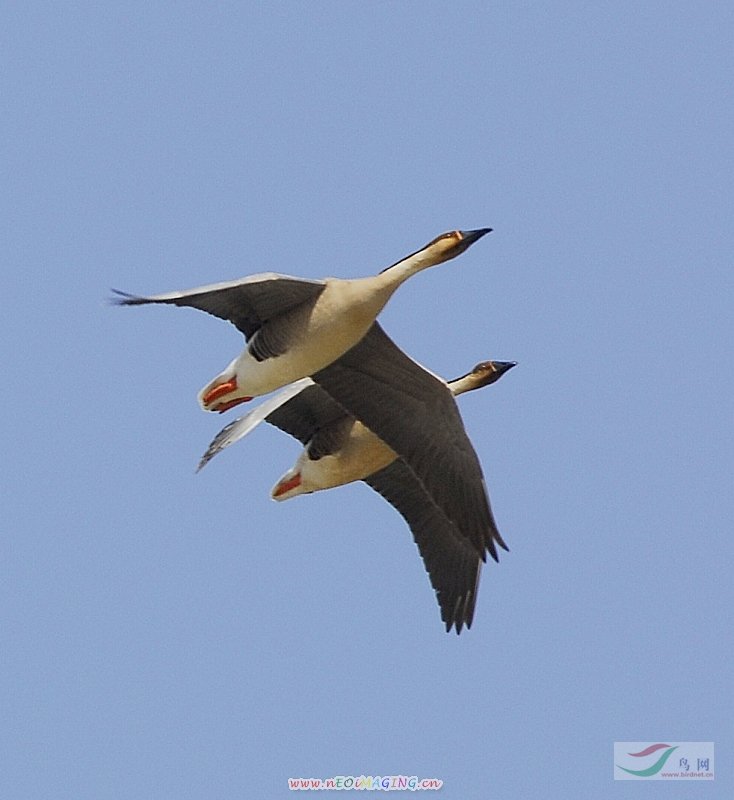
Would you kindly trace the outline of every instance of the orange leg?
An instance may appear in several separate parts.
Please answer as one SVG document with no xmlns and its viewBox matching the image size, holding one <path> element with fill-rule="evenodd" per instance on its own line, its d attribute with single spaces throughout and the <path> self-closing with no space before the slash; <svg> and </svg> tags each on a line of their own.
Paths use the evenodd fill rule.
<svg viewBox="0 0 734 800">
<path fill-rule="evenodd" d="M 301 474 L 299 473 L 292 478 L 279 484 L 273 493 L 273 497 L 279 497 L 294 488 L 295 488 L 301 484 Z"/>
<path fill-rule="evenodd" d="M 218 404 L 211 409 L 217 412 L 222 413 L 242 403 L 252 400 L 252 397 L 242 397 L 238 398 Z"/>
<path fill-rule="evenodd" d="M 236 377 L 234 377 L 229 380 L 218 384 L 208 391 L 202 398 L 204 405 L 209 406 L 218 398 L 223 396 L 237 389 L 237 384 Z"/>
</svg>

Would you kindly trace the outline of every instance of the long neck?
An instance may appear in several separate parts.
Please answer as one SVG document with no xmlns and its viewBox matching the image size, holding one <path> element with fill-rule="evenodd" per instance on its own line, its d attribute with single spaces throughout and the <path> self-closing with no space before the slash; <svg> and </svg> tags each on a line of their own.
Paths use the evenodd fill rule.
<svg viewBox="0 0 734 800">
<path fill-rule="evenodd" d="M 375 280 L 386 287 L 391 287 L 393 291 L 415 273 L 439 263 L 435 253 L 429 246 L 404 258 L 383 270 L 377 276 L 373 276 Z"/>
<path fill-rule="evenodd" d="M 470 373 L 461 377 L 448 382 L 448 386 L 454 396 L 479 388 L 476 377 L 473 373 Z"/>
</svg>

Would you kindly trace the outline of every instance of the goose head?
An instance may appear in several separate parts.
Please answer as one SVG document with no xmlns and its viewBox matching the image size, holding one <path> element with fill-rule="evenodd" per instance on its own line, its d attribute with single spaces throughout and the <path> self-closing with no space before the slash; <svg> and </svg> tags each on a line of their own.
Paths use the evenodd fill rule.
<svg viewBox="0 0 734 800">
<path fill-rule="evenodd" d="M 458 256 L 467 250 L 470 246 L 492 230 L 490 227 L 476 230 L 465 231 L 455 230 L 441 234 L 419 250 L 404 258 L 382 271 L 383 273 L 396 267 L 402 267 L 417 270 L 443 263 Z"/>
<path fill-rule="evenodd" d="M 517 362 L 507 362 L 490 360 L 476 365 L 472 370 L 470 374 L 476 388 L 478 388 L 489 385 L 495 382 L 508 371 L 517 365 Z"/>
<path fill-rule="evenodd" d="M 424 252 L 431 258 L 433 264 L 439 264 L 456 257 L 466 251 L 470 246 L 493 229 L 485 228 L 468 231 L 452 231 L 442 234 L 434 239 L 424 248 Z"/>
<path fill-rule="evenodd" d="M 518 364 L 515 362 L 507 362 L 490 360 L 478 363 L 468 374 L 449 382 L 449 387 L 454 395 L 461 394 L 465 392 L 470 391 L 492 384 L 498 380 L 508 371 Z"/>
</svg>

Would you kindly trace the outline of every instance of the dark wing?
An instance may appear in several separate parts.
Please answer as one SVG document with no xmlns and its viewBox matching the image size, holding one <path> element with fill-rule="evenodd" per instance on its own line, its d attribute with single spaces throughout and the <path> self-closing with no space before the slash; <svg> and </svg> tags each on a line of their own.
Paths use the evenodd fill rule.
<svg viewBox="0 0 734 800">
<path fill-rule="evenodd" d="M 267 422 L 275 426 L 299 440 L 302 444 L 306 445 L 320 429 L 330 427 L 338 421 L 342 421 L 348 416 L 342 407 L 331 398 L 329 394 L 316 384 L 307 387 L 290 400 L 273 411 L 265 418 Z"/>
<path fill-rule="evenodd" d="M 408 523 L 436 594 L 441 614 L 448 633 L 454 625 L 457 633 L 461 633 L 462 625 L 471 626 L 474 613 L 482 562 L 479 555 L 427 495 L 421 483 L 402 460 L 398 460 L 363 480 L 398 510 Z"/>
<path fill-rule="evenodd" d="M 273 317 L 287 312 L 302 304 L 315 300 L 326 286 L 324 282 L 305 279 L 272 273 L 263 273 L 232 281 L 208 285 L 189 290 L 144 297 L 113 290 L 120 297 L 113 300 L 120 305 L 135 305 L 158 303 L 196 308 L 233 323 L 248 339 L 266 322 Z"/>
<path fill-rule="evenodd" d="M 470 542 L 484 560 L 486 550 L 497 559 L 495 542 L 506 549 L 493 518 L 479 461 L 466 433 L 455 401 L 447 385 L 408 357 L 387 336 L 376 322 L 362 340 L 338 360 L 311 377 L 351 414 L 361 421 L 401 456 L 421 482 L 432 500 Z"/>
</svg>

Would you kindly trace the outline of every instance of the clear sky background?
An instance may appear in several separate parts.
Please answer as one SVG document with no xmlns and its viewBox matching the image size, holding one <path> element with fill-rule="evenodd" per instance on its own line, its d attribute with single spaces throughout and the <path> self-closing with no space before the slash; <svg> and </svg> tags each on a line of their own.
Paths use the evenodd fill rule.
<svg viewBox="0 0 734 800">
<path fill-rule="evenodd" d="M 613 781 L 613 741 L 716 741 L 717 781 L 694 788 L 707 799 L 732 797 L 732 393 L 732 185 L 734 14 L 731 3 L 22 3 L 6 4 L 0 20 L 3 308 L 0 317 L 3 359 L 0 797 L 87 800 L 288 797 L 287 777 L 398 774 L 442 778 L 444 799 L 638 798 L 640 786 Z M 448 636 L 414 545 L 401 517 L 363 484 L 274 504 L 268 491 L 299 453 L 297 443 L 266 425 L 195 475 L 196 461 L 219 428 L 238 413 L 206 415 L 195 395 L 241 348 L 236 329 L 190 309 L 109 307 L 109 287 L 142 293 L 162 292 L 272 270 L 310 277 L 371 275 L 447 229 L 486 227 L 495 230 L 462 257 L 411 279 L 380 317 L 387 331 L 412 357 L 450 378 L 488 357 L 520 362 L 499 384 L 460 400 L 468 430 L 483 463 L 498 524 L 512 551 L 485 568 L 473 629 Z M 691 798 L 692 786 L 658 782 L 645 787 L 645 798 Z"/>
</svg>

